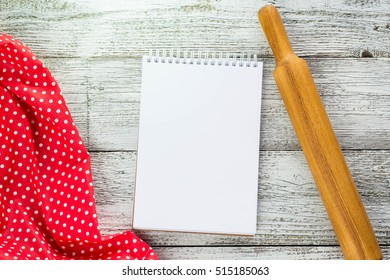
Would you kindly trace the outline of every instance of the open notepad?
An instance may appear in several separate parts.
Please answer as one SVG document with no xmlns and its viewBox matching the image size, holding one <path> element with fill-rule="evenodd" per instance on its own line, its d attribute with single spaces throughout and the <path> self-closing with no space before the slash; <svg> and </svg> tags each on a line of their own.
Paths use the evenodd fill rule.
<svg viewBox="0 0 390 280">
<path fill-rule="evenodd" d="M 140 120 L 133 221 L 133 228 L 138 229 L 247 235 L 254 235 L 256 231 L 259 152 L 262 76 L 262 63 L 255 61 L 241 61 L 225 59 L 203 59 L 145 56 L 143 60 Z"/>
</svg>

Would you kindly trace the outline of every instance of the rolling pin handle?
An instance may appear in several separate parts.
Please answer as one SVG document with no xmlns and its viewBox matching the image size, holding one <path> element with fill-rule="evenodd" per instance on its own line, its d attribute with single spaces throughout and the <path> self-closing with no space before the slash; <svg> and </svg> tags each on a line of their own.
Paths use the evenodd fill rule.
<svg viewBox="0 0 390 280">
<path fill-rule="evenodd" d="M 276 63 L 278 63 L 288 56 L 295 53 L 292 49 L 285 29 L 282 20 L 278 11 L 273 5 L 266 5 L 260 9 L 259 14 L 259 19 L 265 34 L 275 57 Z"/>
</svg>

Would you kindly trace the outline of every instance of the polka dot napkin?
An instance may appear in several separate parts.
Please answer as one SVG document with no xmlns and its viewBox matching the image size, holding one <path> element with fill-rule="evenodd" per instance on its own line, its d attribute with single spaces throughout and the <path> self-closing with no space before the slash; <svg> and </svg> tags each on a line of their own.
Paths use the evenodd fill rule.
<svg viewBox="0 0 390 280">
<path fill-rule="evenodd" d="M 130 231 L 104 237 L 99 231 L 93 190 L 93 186 L 89 155 L 82 141 L 65 103 L 58 85 L 45 65 L 37 59 L 28 47 L 10 36 L 0 34 L 0 208 L 0 259 L 157 259 L 156 255 L 150 247 Z"/>
</svg>

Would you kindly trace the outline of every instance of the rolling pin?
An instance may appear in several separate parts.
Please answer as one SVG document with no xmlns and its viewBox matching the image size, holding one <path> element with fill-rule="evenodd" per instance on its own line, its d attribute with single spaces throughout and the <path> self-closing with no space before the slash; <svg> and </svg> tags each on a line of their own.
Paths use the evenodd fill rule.
<svg viewBox="0 0 390 280">
<path fill-rule="evenodd" d="M 382 254 L 372 227 L 350 172 L 316 87 L 307 63 L 296 55 L 292 49 L 280 16 L 276 8 L 272 5 L 267 5 L 260 9 L 258 16 L 262 27 L 275 57 L 276 65 L 273 75 L 294 128 L 325 207 L 341 248 L 346 259 L 382 259 Z"/>
</svg>

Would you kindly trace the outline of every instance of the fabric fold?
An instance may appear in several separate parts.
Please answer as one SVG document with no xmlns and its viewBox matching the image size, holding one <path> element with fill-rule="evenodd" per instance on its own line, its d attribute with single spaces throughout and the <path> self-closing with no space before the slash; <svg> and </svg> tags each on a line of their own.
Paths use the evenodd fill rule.
<svg viewBox="0 0 390 280">
<path fill-rule="evenodd" d="M 91 168 L 90 157 L 67 107 L 57 82 L 46 67 L 32 52 L 27 46 L 8 35 L 0 34 L 0 117 L 1 121 L 0 134 L 0 259 L 157 259 L 155 252 L 143 241 L 130 231 L 104 237 L 99 231 Z"/>
</svg>

